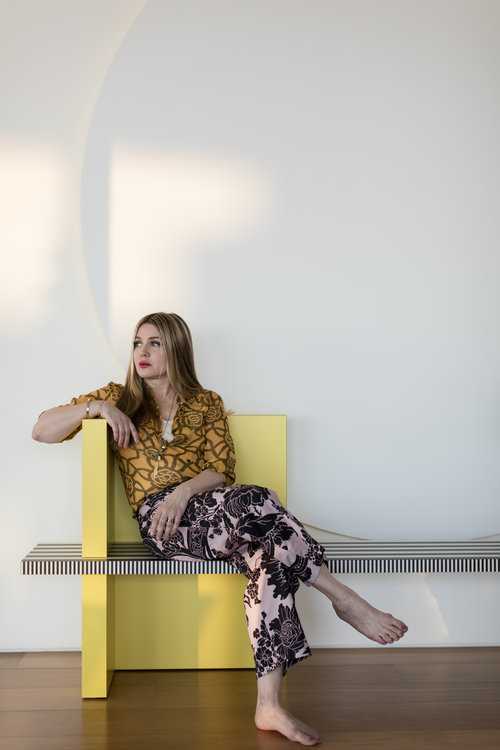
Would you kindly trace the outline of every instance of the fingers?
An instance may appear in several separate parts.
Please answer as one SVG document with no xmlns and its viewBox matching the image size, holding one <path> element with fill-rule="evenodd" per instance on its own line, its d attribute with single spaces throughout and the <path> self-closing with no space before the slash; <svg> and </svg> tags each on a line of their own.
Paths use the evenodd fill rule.
<svg viewBox="0 0 500 750">
<path fill-rule="evenodd" d="M 174 522 L 172 518 L 166 518 L 164 523 L 159 529 L 159 537 L 164 539 L 168 540 L 172 533 L 172 528 Z"/>
<path fill-rule="evenodd" d="M 112 420 L 107 423 L 111 425 L 113 432 L 113 437 L 115 444 L 119 447 L 123 447 L 123 430 L 120 422 L 116 420 Z"/>
<path fill-rule="evenodd" d="M 178 514 L 173 517 L 168 517 L 164 515 L 159 515 L 153 518 L 153 520 L 150 526 L 149 533 L 152 537 L 158 540 L 164 539 L 167 540 L 175 535 L 179 525 L 181 516 Z"/>
<path fill-rule="evenodd" d="M 119 443 L 119 447 L 128 447 L 128 436 L 126 426 L 122 423 L 120 421 L 119 428 L 119 432 L 120 438 Z"/>
<path fill-rule="evenodd" d="M 181 511 L 177 511 L 177 513 L 173 520 L 172 527 L 169 532 L 169 536 L 172 537 L 174 536 L 179 526 L 182 515 Z"/>
<path fill-rule="evenodd" d="M 159 540 L 163 539 L 168 540 L 170 536 L 174 533 L 173 528 L 174 524 L 174 520 L 169 517 L 161 516 L 158 521 L 156 528 L 156 533 L 154 536 Z"/>
<path fill-rule="evenodd" d="M 187 502 L 178 498 L 170 497 L 166 500 L 162 500 L 153 510 L 151 516 L 151 521 L 148 534 L 158 541 L 162 539 L 168 540 L 175 535 L 181 522 L 185 510 L 187 506 Z"/>
<path fill-rule="evenodd" d="M 166 513 L 162 512 L 163 506 L 162 504 L 158 504 L 158 505 L 153 512 L 151 518 L 152 518 L 149 530 L 148 532 L 150 536 L 159 539 L 161 538 L 161 534 L 165 523 Z"/>
<path fill-rule="evenodd" d="M 139 438 L 137 430 L 134 424 L 129 420 L 129 422 L 121 423 L 123 422 L 118 422 L 117 426 L 118 436 L 118 441 L 115 440 L 119 447 L 128 447 L 131 441 L 137 442 Z"/>
<path fill-rule="evenodd" d="M 117 447 L 121 448 L 128 447 L 131 442 L 139 442 L 139 437 L 137 429 L 132 420 L 122 412 L 108 403 L 106 411 L 102 411 L 102 415 L 105 416 L 106 420 L 113 430 L 113 438 Z"/>
<path fill-rule="evenodd" d="M 165 517 L 161 515 L 156 515 L 158 516 L 154 516 L 150 526 L 148 534 L 159 541 L 163 537 L 164 531 L 166 525 L 166 521 Z"/>
<path fill-rule="evenodd" d="M 138 442 L 139 438 L 137 430 L 133 422 L 129 419 L 125 426 L 125 447 L 128 447 L 129 442 L 131 441 Z"/>
</svg>

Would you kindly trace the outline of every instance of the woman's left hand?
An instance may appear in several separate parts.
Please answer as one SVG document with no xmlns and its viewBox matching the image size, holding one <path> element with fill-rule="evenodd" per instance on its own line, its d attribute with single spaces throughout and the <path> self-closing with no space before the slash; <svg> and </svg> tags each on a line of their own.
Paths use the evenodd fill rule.
<svg viewBox="0 0 500 750">
<path fill-rule="evenodd" d="M 155 509 L 152 515 L 152 519 L 148 534 L 160 541 L 163 537 L 166 541 L 176 532 L 183 514 L 192 495 L 188 488 L 181 484 L 172 491 L 165 500 L 160 502 Z"/>
</svg>

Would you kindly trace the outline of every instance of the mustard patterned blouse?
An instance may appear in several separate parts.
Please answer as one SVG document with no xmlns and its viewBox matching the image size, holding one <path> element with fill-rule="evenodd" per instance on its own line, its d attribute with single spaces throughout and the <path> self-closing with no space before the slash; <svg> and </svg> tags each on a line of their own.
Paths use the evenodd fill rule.
<svg viewBox="0 0 500 750">
<path fill-rule="evenodd" d="M 135 514 L 147 495 L 158 491 L 167 485 L 188 480 L 207 468 L 225 475 L 224 486 L 233 484 L 235 480 L 235 451 L 222 398 L 213 390 L 204 389 L 196 395 L 180 403 L 174 416 L 172 427 L 173 440 L 166 443 L 166 447 L 159 460 L 156 476 L 154 470 L 157 465 L 157 451 L 161 446 L 161 427 L 159 412 L 156 419 L 150 418 L 137 429 L 139 439 L 136 443 L 130 438 L 128 447 L 120 448 L 115 444 L 111 427 L 108 431 L 111 447 L 117 459 L 129 503 Z M 104 386 L 88 393 L 73 397 L 69 404 L 84 403 L 89 398 L 109 401 L 116 404 L 124 388 L 121 384 L 111 382 Z M 60 442 L 72 439 L 81 429 L 80 424 Z"/>
</svg>

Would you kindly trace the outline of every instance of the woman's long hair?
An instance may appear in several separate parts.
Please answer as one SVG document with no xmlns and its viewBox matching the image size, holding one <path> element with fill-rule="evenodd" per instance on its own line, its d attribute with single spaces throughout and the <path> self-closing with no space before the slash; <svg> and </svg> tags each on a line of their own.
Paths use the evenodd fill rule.
<svg viewBox="0 0 500 750">
<path fill-rule="evenodd" d="M 145 382 L 137 373 L 133 359 L 134 344 L 139 328 L 145 323 L 153 324 L 157 328 L 163 349 L 166 353 L 166 375 L 176 394 L 184 401 L 204 390 L 197 377 L 194 362 L 194 357 L 191 333 L 185 321 L 177 313 L 170 313 L 159 312 L 149 314 L 141 318 L 135 326 L 131 347 L 130 358 L 123 391 L 115 406 L 129 416 L 137 427 L 144 422 L 151 418 L 160 418 L 159 410 L 155 400 Z"/>
</svg>

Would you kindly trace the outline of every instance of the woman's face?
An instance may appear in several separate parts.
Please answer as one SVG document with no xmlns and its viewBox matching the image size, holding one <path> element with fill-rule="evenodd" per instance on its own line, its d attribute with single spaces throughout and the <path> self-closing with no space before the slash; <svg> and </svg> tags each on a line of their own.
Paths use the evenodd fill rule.
<svg viewBox="0 0 500 750">
<path fill-rule="evenodd" d="M 157 328 L 152 323 L 144 323 L 139 327 L 133 346 L 133 351 L 134 363 L 136 370 L 140 376 L 146 379 L 151 379 L 166 375 L 166 359 Z M 142 365 L 147 362 L 147 366 Z"/>
</svg>

